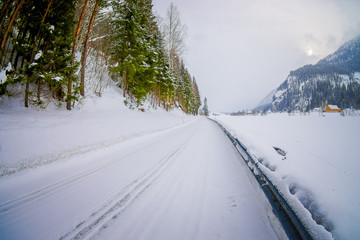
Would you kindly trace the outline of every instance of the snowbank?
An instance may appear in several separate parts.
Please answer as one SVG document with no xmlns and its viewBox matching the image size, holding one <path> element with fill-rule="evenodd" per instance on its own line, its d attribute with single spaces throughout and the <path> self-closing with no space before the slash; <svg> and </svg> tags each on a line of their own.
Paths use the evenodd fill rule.
<svg viewBox="0 0 360 240">
<path fill-rule="evenodd" d="M 0 108 L 0 175 L 9 174 L 24 169 L 30 168 L 68 158 L 78 154 L 88 152 L 139 136 L 169 128 L 189 121 L 194 118 L 186 115 L 179 110 L 174 110 L 170 113 L 160 109 L 152 109 L 148 108 L 143 112 L 136 110 L 131 110 L 124 105 L 124 100 L 121 96 L 121 89 L 111 87 L 106 89 L 101 98 L 93 95 L 86 97 L 79 106 L 71 111 L 61 109 L 54 105 L 49 105 L 46 110 L 27 109 L 23 107 L 23 102 L 21 98 L 3 99 Z"/>
<path fill-rule="evenodd" d="M 360 140 L 360 116 L 343 117 L 338 114 L 326 114 L 322 116 L 315 112 L 308 116 L 289 116 L 285 114 L 271 114 L 267 116 L 245 116 L 239 117 L 226 116 L 224 115 L 211 117 L 220 123 L 230 132 L 239 139 L 258 160 L 261 168 L 267 175 L 273 183 L 277 185 L 290 203 L 306 222 L 313 234 L 320 239 L 330 235 L 335 239 L 356 239 L 360 234 L 358 226 L 360 219 L 360 192 L 357 185 L 360 181 L 360 150 L 359 146 Z M 284 151 L 286 156 L 281 155 L 274 147 Z"/>
</svg>

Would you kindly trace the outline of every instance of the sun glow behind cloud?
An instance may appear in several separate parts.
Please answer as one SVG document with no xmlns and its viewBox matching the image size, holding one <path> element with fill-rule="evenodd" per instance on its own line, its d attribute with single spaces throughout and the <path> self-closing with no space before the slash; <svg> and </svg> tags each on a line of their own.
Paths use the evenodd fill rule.
<svg viewBox="0 0 360 240">
<path fill-rule="evenodd" d="M 313 54 L 313 49 L 309 48 L 306 53 L 308 56 L 312 56 Z"/>
</svg>

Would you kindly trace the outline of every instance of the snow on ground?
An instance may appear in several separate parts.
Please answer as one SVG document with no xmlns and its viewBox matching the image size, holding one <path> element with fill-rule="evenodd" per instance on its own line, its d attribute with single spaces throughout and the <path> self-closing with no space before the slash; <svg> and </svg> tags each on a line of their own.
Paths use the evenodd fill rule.
<svg viewBox="0 0 360 240">
<path fill-rule="evenodd" d="M 360 235 L 360 230 L 358 226 L 360 219 L 360 191 L 358 186 L 360 182 L 360 116 L 354 116 L 341 117 L 339 113 L 332 113 L 321 115 L 314 113 L 304 116 L 300 115 L 290 116 L 286 114 L 275 113 L 265 116 L 244 116 L 238 117 L 222 115 L 211 117 L 226 128 L 233 136 L 237 137 L 260 162 L 260 166 L 275 185 L 279 186 L 280 190 L 317 236 L 321 238 L 327 235 L 326 233 L 330 231 L 334 239 L 357 239 Z M 286 158 L 277 153 L 273 147 L 280 148 L 286 152 Z"/>
<path fill-rule="evenodd" d="M 120 89 L 108 87 L 102 97 L 88 96 L 81 105 L 71 111 L 52 105 L 48 106 L 47 110 L 36 110 L 32 108 L 24 109 L 22 99 L 3 99 L 3 104 L 0 108 L 0 175 L 10 174 L 16 171 L 45 164 L 86 152 L 98 149 L 124 141 L 128 139 L 175 126 L 193 119 L 176 109 L 169 113 L 161 109 L 146 109 L 145 113 L 135 109 L 130 111 L 124 104 Z"/>
<path fill-rule="evenodd" d="M 51 106 L 46 111 L 22 108 L 21 102 L 9 102 L 4 100 L 0 109 L 0 159 L 2 174 L 0 178 L 0 239 L 158 239 L 276 239 L 285 236 L 259 187 L 252 182 L 247 169 L 222 131 L 216 124 L 203 117 L 189 117 L 178 111 L 168 113 L 161 110 L 148 110 L 144 113 L 137 110 L 130 110 L 124 106 L 119 91 L 109 88 L 102 98 L 87 97 L 81 108 L 76 108 L 70 112 Z"/>
</svg>

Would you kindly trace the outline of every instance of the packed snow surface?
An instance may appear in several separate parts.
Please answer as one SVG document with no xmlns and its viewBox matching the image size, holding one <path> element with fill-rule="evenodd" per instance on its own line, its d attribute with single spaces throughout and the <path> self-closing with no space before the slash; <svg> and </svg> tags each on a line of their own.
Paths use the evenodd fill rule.
<svg viewBox="0 0 360 240">
<path fill-rule="evenodd" d="M 245 166 L 221 129 L 214 123 L 203 117 L 189 117 L 179 112 L 168 113 L 161 110 L 148 110 L 144 113 L 137 110 L 128 110 L 119 99 L 119 93 L 111 93 L 100 99 L 88 99 L 81 110 L 76 109 L 70 112 L 51 108 L 46 111 L 26 109 L 5 102 L 0 113 L 0 160 L 3 172 L 0 178 L 0 239 L 177 239 L 277 239 L 280 233 L 276 223 L 262 193 L 250 178 Z"/>
<path fill-rule="evenodd" d="M 226 128 L 229 132 L 243 143 L 259 162 L 259 166 L 279 189 L 295 210 L 306 223 L 313 235 L 319 239 L 327 238 L 342 239 L 358 239 L 360 235 L 360 192 L 359 188 L 360 178 L 360 116 L 342 116 L 338 113 L 312 113 L 308 115 L 290 115 L 283 113 L 273 113 L 266 116 L 243 116 L 239 117 L 222 115 L 212 117 Z"/>
</svg>

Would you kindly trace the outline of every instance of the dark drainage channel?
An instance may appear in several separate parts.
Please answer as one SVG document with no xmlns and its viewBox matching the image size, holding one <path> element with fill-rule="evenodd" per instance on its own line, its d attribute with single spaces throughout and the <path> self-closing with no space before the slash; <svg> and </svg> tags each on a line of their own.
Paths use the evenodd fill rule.
<svg viewBox="0 0 360 240">
<path fill-rule="evenodd" d="M 217 124 L 225 133 L 228 137 L 255 178 L 268 199 L 272 207 L 274 212 L 282 225 L 285 232 L 287 236 L 290 240 L 296 240 L 300 239 L 307 240 L 312 240 L 314 239 L 310 234 L 306 228 L 290 206 L 277 189 L 262 171 L 258 168 L 258 164 L 249 154 L 246 147 L 237 139 L 232 136 L 223 126 L 216 121 L 212 119 L 208 118 L 209 119 Z"/>
</svg>

